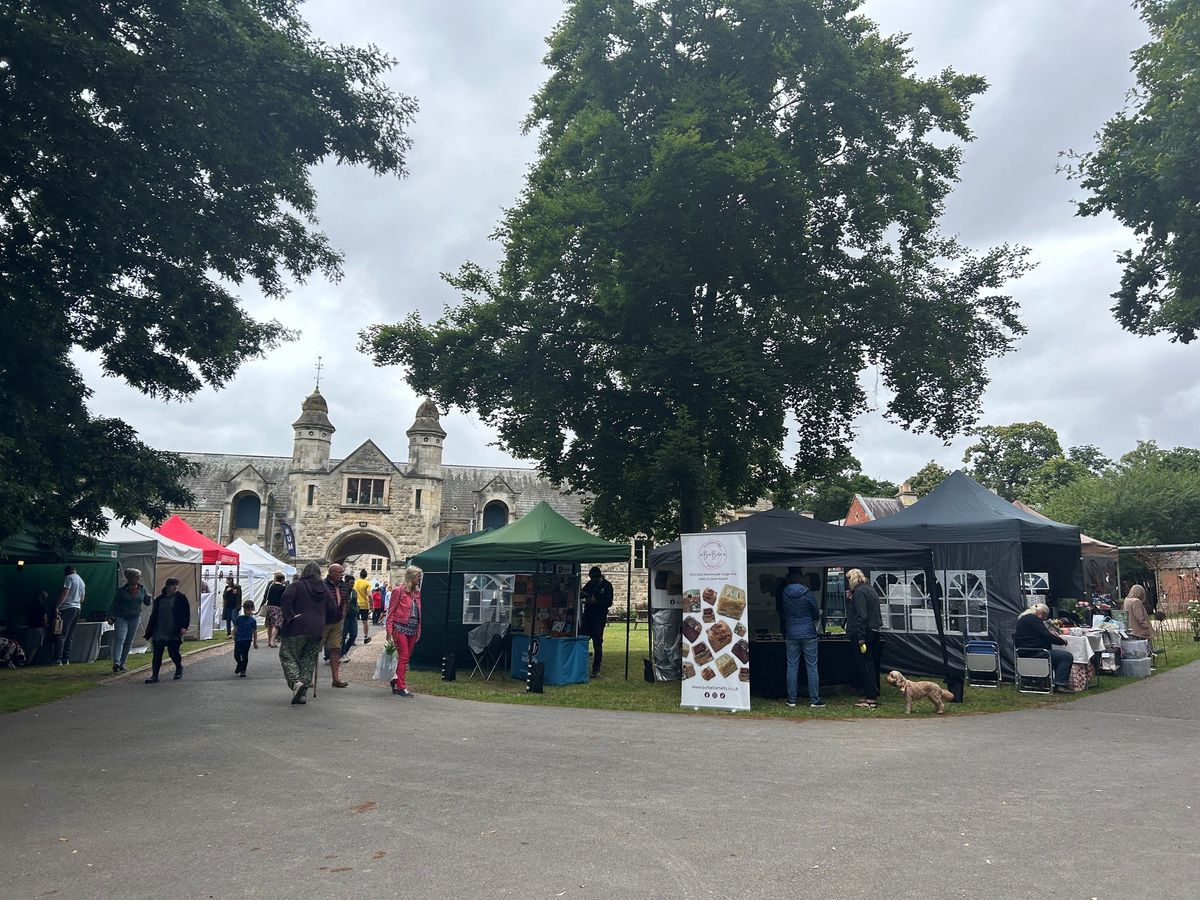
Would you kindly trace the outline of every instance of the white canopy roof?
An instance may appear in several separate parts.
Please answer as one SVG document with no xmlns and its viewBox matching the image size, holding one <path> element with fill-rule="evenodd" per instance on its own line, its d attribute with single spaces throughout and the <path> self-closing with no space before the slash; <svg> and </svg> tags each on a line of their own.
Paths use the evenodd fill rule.
<svg viewBox="0 0 1200 900">
<path fill-rule="evenodd" d="M 135 521 L 127 525 L 123 525 L 116 521 L 112 511 L 105 509 L 109 522 L 109 528 L 106 534 L 99 536 L 99 540 L 120 545 L 145 544 L 153 543 L 156 548 L 155 555 L 158 559 L 176 562 L 197 564 L 202 562 L 203 552 L 199 549 L 177 542 L 154 531 L 143 523 Z"/>
<path fill-rule="evenodd" d="M 289 577 L 297 571 L 296 567 L 288 564 L 276 558 L 256 544 L 249 544 L 241 538 L 237 538 L 226 546 L 240 555 L 242 568 L 251 567 L 272 571 L 281 571 Z"/>
</svg>

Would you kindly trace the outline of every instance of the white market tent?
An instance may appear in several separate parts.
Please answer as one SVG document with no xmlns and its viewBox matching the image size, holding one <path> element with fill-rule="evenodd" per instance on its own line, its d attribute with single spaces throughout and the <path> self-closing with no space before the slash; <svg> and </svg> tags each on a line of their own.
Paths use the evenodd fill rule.
<svg viewBox="0 0 1200 900">
<path fill-rule="evenodd" d="M 257 610 L 263 601 L 266 591 L 276 572 L 283 572 L 288 580 L 297 572 L 297 568 L 274 557 L 257 544 L 249 544 L 240 537 L 227 545 L 228 549 L 235 551 L 240 557 L 239 581 L 243 594 L 243 599 L 253 601 Z"/>
<path fill-rule="evenodd" d="M 117 545 L 119 562 L 122 568 L 138 568 L 142 573 L 142 582 L 153 598 L 160 591 L 167 578 L 179 578 L 179 588 L 191 601 L 193 613 L 188 637 L 200 637 L 199 609 L 202 551 L 171 539 L 136 521 L 124 526 L 117 521 L 111 510 L 105 510 L 109 525 L 108 530 L 99 540 Z M 135 637 L 134 647 L 143 646 L 142 628 L 149 614 L 148 608 L 144 608 L 142 622 Z"/>
</svg>

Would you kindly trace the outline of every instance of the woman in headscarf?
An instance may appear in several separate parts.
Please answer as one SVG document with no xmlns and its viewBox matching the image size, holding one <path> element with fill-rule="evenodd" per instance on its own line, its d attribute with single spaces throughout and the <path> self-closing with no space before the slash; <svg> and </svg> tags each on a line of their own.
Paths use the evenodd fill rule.
<svg viewBox="0 0 1200 900">
<path fill-rule="evenodd" d="M 397 661 L 395 677 L 392 681 L 392 693 L 408 699 L 414 695 L 406 688 L 406 672 L 413 648 L 419 639 L 421 631 L 421 612 L 420 589 L 423 572 L 419 567 L 409 566 L 405 571 L 403 584 L 393 589 L 384 630 L 390 635 L 396 648 Z"/>
<path fill-rule="evenodd" d="M 1128 632 L 1137 638 L 1152 642 L 1153 638 L 1153 627 L 1146 608 L 1147 595 L 1144 586 L 1135 583 L 1130 589 L 1128 594 L 1123 602 L 1123 609 L 1128 613 Z"/>
</svg>

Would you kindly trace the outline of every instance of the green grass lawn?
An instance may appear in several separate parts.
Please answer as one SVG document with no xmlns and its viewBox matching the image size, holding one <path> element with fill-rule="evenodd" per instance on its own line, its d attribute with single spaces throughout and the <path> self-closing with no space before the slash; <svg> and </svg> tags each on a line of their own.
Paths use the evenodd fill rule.
<svg viewBox="0 0 1200 900">
<path fill-rule="evenodd" d="M 457 682 L 442 682 L 439 671 L 411 671 L 408 681 L 413 692 L 471 700 L 533 705 L 716 715 L 729 715 L 724 711 L 702 710 L 697 712 L 681 707 L 679 683 L 645 683 L 642 659 L 648 655 L 648 632 L 644 624 L 631 633 L 629 680 L 624 680 L 625 629 L 623 624 L 607 627 L 602 677 L 586 684 L 545 687 L 545 694 L 527 694 L 524 681 L 515 681 L 498 671 L 490 682 L 467 681 L 471 666 L 459 666 Z M 1019 693 L 1011 683 L 994 689 L 968 687 L 962 705 L 948 705 L 948 714 L 977 714 L 1056 706 L 1095 692 L 1115 689 L 1140 679 L 1102 676 L 1098 687 L 1073 695 Z M 827 694 L 825 710 L 811 710 L 805 705 L 790 710 L 782 699 L 766 700 L 754 696 L 751 711 L 737 715 L 800 718 L 871 718 L 905 716 L 903 699 L 896 689 L 884 682 L 880 708 L 872 711 L 853 708 L 859 697 L 851 694 Z M 1175 638 L 1168 645 L 1169 664 L 1160 665 L 1158 673 L 1200 659 L 1200 643 Z M 927 700 L 915 705 L 913 715 L 935 715 L 934 708 Z"/>
<path fill-rule="evenodd" d="M 79 663 L 66 666 L 31 666 L 15 669 L 0 669 L 0 713 L 12 712 L 49 702 L 94 688 L 113 677 L 111 660 L 106 659 L 88 663 Z M 186 653 L 209 646 L 233 643 L 222 637 L 206 641 L 184 641 L 181 652 Z M 130 672 L 149 668 L 151 660 L 150 653 L 130 655 L 126 665 Z M 169 667 L 169 658 L 163 661 Z"/>
</svg>

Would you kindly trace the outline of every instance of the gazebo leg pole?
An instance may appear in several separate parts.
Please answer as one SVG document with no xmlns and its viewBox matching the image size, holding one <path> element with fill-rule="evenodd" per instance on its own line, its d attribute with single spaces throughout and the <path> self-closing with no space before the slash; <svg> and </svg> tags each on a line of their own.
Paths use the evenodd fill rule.
<svg viewBox="0 0 1200 900">
<path fill-rule="evenodd" d="M 627 603 L 626 626 L 625 667 L 624 679 L 628 682 L 629 674 L 630 634 L 630 617 L 633 611 L 631 601 L 631 560 L 627 562 Z"/>
</svg>

